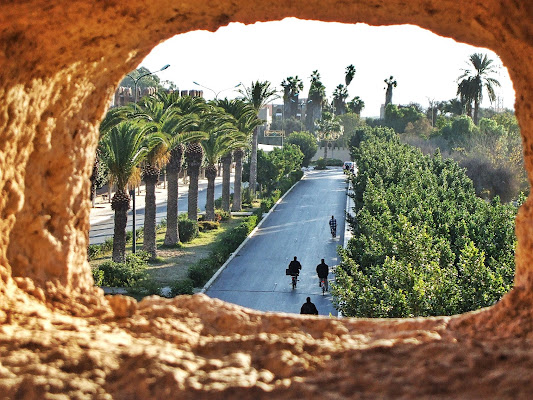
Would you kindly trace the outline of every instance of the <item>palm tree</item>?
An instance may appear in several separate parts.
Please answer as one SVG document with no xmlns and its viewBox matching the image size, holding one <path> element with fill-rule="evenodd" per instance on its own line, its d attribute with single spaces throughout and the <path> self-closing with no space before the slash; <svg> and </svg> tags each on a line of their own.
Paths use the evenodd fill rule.
<svg viewBox="0 0 533 400">
<path fill-rule="evenodd" d="M 229 114 L 220 108 L 214 107 L 202 120 L 199 129 L 206 133 L 206 137 L 201 143 L 207 165 L 206 170 L 206 177 L 208 181 L 206 203 L 206 210 L 205 219 L 209 221 L 213 221 L 215 217 L 214 197 L 215 185 L 215 179 L 217 175 L 217 170 L 216 165 L 221 157 L 235 149 L 244 145 L 247 139 L 245 135 L 238 131 L 236 124 L 236 120 Z"/>
<path fill-rule="evenodd" d="M 397 81 L 393 78 L 392 74 L 389 78 L 384 80 L 384 81 L 387 85 L 386 90 L 385 109 L 388 104 L 392 103 L 392 99 L 393 89 L 395 87 L 397 87 Z"/>
<path fill-rule="evenodd" d="M 178 179 L 182 164 L 185 144 L 193 140 L 200 140 L 204 137 L 189 131 L 197 130 L 199 117 L 198 114 L 205 110 L 206 104 L 203 98 L 186 96 L 180 97 L 178 92 L 167 93 L 163 92 L 159 92 L 155 95 L 163 104 L 166 109 L 172 108 L 177 111 L 175 112 L 176 124 L 174 129 L 169 132 L 167 138 L 170 154 L 169 161 L 166 167 L 168 180 L 167 201 L 167 227 L 164 242 L 165 246 L 173 246 L 177 245 L 179 241 L 178 218 L 179 211 L 178 206 L 179 188 Z"/>
<path fill-rule="evenodd" d="M 111 207 L 115 211 L 114 226 L 114 235 L 112 257 L 113 262 L 124 262 L 125 256 L 127 212 L 130 207 L 130 199 L 127 189 L 128 184 L 130 180 L 134 175 L 137 167 L 143 160 L 146 155 L 154 144 L 151 139 L 150 135 L 146 134 L 145 128 L 134 122 L 124 121 L 109 129 L 108 133 L 104 135 L 100 143 L 101 153 L 101 161 L 107 167 L 110 176 L 117 186 L 117 190 L 113 196 L 111 203 Z"/>
<path fill-rule="evenodd" d="M 318 138 L 324 142 L 324 159 L 328 158 L 327 157 L 327 153 L 328 145 L 339 137 L 342 131 L 341 123 L 333 114 L 327 111 L 323 111 L 322 117 L 317 123 L 317 128 Z"/>
<path fill-rule="evenodd" d="M 255 127 L 259 126 L 264 122 L 258 118 L 254 108 L 249 104 L 244 103 L 243 101 L 238 99 L 230 100 L 225 99 L 223 100 L 218 100 L 215 104 L 226 112 L 234 117 L 236 121 L 236 128 L 248 138 L 250 138 Z M 231 211 L 240 211 L 242 207 L 241 193 L 242 179 L 242 165 L 243 149 L 246 145 L 242 148 L 238 148 L 233 151 L 233 155 L 235 160 L 234 195 Z M 223 168 L 222 181 L 222 209 L 226 211 L 230 211 L 230 174 L 231 152 L 227 152 L 221 159 Z"/>
<path fill-rule="evenodd" d="M 161 139 L 157 146 L 154 146 L 146 156 L 142 168 L 142 179 L 144 180 L 146 192 L 145 199 L 145 212 L 143 242 L 143 250 L 150 254 L 151 259 L 157 258 L 156 233 L 156 199 L 155 190 L 160 174 L 161 168 L 167 164 L 169 160 L 169 142 L 166 140 L 176 128 L 177 121 L 176 116 L 176 110 L 170 107 L 166 109 L 163 102 L 159 101 L 156 97 L 144 97 L 136 107 L 133 117 L 146 125 L 151 134 L 158 134 Z"/>
<path fill-rule="evenodd" d="M 363 100 L 358 96 L 355 96 L 347 105 L 349 110 L 359 116 L 362 110 L 365 106 L 365 104 Z"/>
<path fill-rule="evenodd" d="M 325 91 L 325 87 L 320 80 L 320 75 L 318 70 L 314 70 L 310 78 L 311 82 L 308 98 L 306 121 L 306 129 L 314 134 L 315 130 L 315 121 L 321 118 L 323 104 L 326 97 Z"/>
<path fill-rule="evenodd" d="M 279 98 L 276 90 L 270 87 L 271 83 L 267 81 L 262 82 L 257 81 L 252 83 L 250 87 L 244 87 L 244 89 L 239 89 L 240 94 L 242 95 L 242 99 L 252 105 L 256 111 L 257 116 L 260 109 L 264 107 L 269 102 Z M 257 159 L 258 137 L 258 126 L 256 126 L 253 131 L 251 148 L 250 167 L 250 174 L 249 183 L 252 194 L 255 196 L 257 181 Z"/>
<path fill-rule="evenodd" d="M 296 117 L 298 107 L 299 103 L 298 101 L 300 92 L 303 88 L 303 83 L 301 79 L 297 76 L 293 77 L 291 76 L 282 81 L 281 85 L 284 89 L 284 97 L 283 95 L 284 103 L 284 117 L 285 119 L 293 117 Z"/>
<path fill-rule="evenodd" d="M 473 119 L 475 124 L 477 125 L 479 121 L 479 107 L 483 97 L 483 88 L 487 91 L 490 102 L 493 102 L 496 98 L 494 89 L 501 86 L 500 82 L 490 75 L 497 73 L 497 67 L 493 65 L 493 60 L 488 58 L 487 54 L 475 53 L 468 58 L 474 69 L 463 69 L 463 73 L 458 78 L 459 84 L 458 92 L 461 91 L 461 86 L 463 83 L 463 91 L 467 91 L 472 97 L 474 104 L 474 114 Z M 468 86 L 468 90 L 464 88 Z"/>
<path fill-rule="evenodd" d="M 475 87 L 477 86 L 472 77 L 467 79 L 463 79 L 458 85 L 457 95 L 459 96 L 459 100 L 461 105 L 461 114 L 465 113 L 471 118 L 473 117 L 472 112 L 473 111 L 472 104 L 476 95 L 477 88 Z"/>
<path fill-rule="evenodd" d="M 346 105 L 345 101 L 348 96 L 347 88 L 343 85 L 339 84 L 335 89 L 333 93 L 333 109 L 335 114 L 340 115 L 345 114 L 346 109 Z"/>
<path fill-rule="evenodd" d="M 345 81 L 346 87 L 348 87 L 352 81 L 356 72 L 356 70 L 353 64 L 350 64 L 350 65 L 346 67 L 345 74 Z"/>
</svg>

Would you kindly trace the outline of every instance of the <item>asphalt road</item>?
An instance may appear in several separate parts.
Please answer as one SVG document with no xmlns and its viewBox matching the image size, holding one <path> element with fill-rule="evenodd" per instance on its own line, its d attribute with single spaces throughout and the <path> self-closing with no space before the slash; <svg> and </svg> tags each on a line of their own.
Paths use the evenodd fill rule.
<svg viewBox="0 0 533 400">
<path fill-rule="evenodd" d="M 311 171 L 288 194 L 220 275 L 206 293 L 212 297 L 243 306 L 262 311 L 297 313 L 308 295 L 315 304 L 320 315 L 338 315 L 331 302 L 330 294 L 322 295 L 315 269 L 322 257 L 330 267 L 338 264 L 337 246 L 342 245 L 344 230 L 344 220 L 346 200 L 346 183 L 344 174 L 340 168 L 321 171 Z M 296 289 L 292 290 L 290 277 L 285 275 L 285 270 L 295 255 L 303 266 Z M 332 239 L 328 222 L 332 214 L 337 220 L 337 237 Z M 330 272 L 329 280 L 334 278 Z"/>
<path fill-rule="evenodd" d="M 114 232 L 114 213 L 110 213 L 107 217 L 101 218 L 94 222 L 91 222 L 91 226 L 89 234 L 89 238 L 90 244 L 98 244 L 102 243 L 108 238 L 113 236 Z M 198 207 L 201 211 L 205 211 L 207 183 L 199 183 Z M 187 194 L 187 190 L 182 190 L 181 184 L 178 200 L 178 209 L 180 213 L 187 212 L 188 208 Z M 159 223 L 162 219 L 166 218 L 166 193 L 163 197 L 164 201 L 158 202 L 156 210 L 156 222 Z M 144 205 L 144 201 L 142 207 L 136 206 L 136 228 L 141 228 L 144 224 L 144 216 L 145 212 Z M 221 197 L 222 191 L 222 184 L 218 181 L 215 186 L 215 199 Z M 132 231 L 132 210 L 129 210 L 126 231 Z M 233 192 L 233 181 L 229 189 Z M 145 196 L 144 191 L 140 196 L 136 195 L 137 199 L 141 196 Z"/>
</svg>

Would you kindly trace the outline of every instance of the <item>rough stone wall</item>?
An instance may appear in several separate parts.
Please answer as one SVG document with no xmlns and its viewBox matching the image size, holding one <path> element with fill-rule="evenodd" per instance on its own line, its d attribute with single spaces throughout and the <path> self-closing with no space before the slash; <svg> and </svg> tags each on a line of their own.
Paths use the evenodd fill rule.
<svg viewBox="0 0 533 400">
<path fill-rule="evenodd" d="M 197 295 L 169 300 L 154 298 L 137 303 L 121 296 L 106 298 L 93 285 L 86 257 L 89 221 L 89 181 L 98 134 L 97 127 L 119 80 L 142 60 L 155 45 L 173 35 L 195 29 L 213 30 L 232 21 L 249 23 L 293 17 L 351 23 L 362 22 L 379 25 L 411 23 L 455 39 L 495 50 L 508 68 L 517 94 L 516 112 L 523 135 L 526 167 L 532 180 L 533 166 L 532 74 L 533 66 L 533 2 L 513 0 L 394 0 L 252 1 L 248 0 L 142 1 L 44 0 L 8 1 L 0 3 L 0 398 L 45 398 L 61 393 L 71 398 L 158 398 L 171 395 L 178 398 L 263 397 L 296 398 L 326 397 L 395 398 L 528 398 L 533 392 L 533 352 L 529 347 L 532 329 L 533 240 L 532 199 L 521 208 L 517 221 L 518 250 L 515 289 L 493 308 L 457 317 L 405 320 L 338 320 L 258 313 Z"/>
</svg>

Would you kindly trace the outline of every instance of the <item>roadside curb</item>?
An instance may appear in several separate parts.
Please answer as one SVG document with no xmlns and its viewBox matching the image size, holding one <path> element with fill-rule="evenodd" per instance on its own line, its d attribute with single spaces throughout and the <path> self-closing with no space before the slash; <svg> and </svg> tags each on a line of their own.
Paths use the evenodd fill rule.
<svg viewBox="0 0 533 400">
<path fill-rule="evenodd" d="M 207 283 L 202 288 L 199 293 L 205 294 L 205 293 L 216 280 L 222 272 L 227 266 L 235 257 L 248 241 L 252 238 L 263 223 L 270 215 L 275 209 L 279 203 L 281 203 L 285 196 L 292 191 L 292 190 L 300 181 L 305 179 L 307 175 L 304 173 L 303 177 L 297 182 L 288 189 L 285 193 L 271 208 L 266 215 L 265 214 L 258 224 L 250 233 L 234 252 L 230 256 L 224 263 L 215 273 Z"/>
</svg>

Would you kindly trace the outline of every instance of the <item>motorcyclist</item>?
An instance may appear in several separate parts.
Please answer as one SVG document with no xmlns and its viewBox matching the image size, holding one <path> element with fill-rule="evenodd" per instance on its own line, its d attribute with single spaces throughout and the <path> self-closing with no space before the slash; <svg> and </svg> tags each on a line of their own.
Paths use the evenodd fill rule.
<svg viewBox="0 0 533 400">
<path fill-rule="evenodd" d="M 330 220 L 329 219 L 330 230 L 332 234 L 332 236 L 336 236 L 337 221 L 336 220 L 332 214 L 332 216 Z"/>
<path fill-rule="evenodd" d="M 296 256 L 294 256 L 294 258 L 290 263 L 288 267 L 289 271 L 289 275 L 298 276 L 300 271 L 302 267 Z"/>
<path fill-rule="evenodd" d="M 311 301 L 310 297 L 307 297 L 306 301 L 307 302 L 303 304 L 301 308 L 300 314 L 305 314 L 318 315 L 318 311 L 315 305 Z"/>
<path fill-rule="evenodd" d="M 316 270 L 317 274 L 319 278 L 319 287 L 321 287 L 322 283 L 322 279 L 324 279 L 325 285 L 325 289 L 327 292 L 328 288 L 328 282 L 327 278 L 329 273 L 329 266 L 326 264 L 324 259 L 321 259 L 321 263 L 317 265 Z"/>
</svg>

